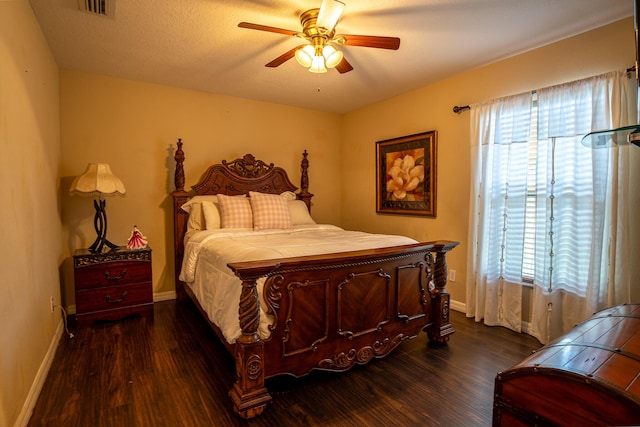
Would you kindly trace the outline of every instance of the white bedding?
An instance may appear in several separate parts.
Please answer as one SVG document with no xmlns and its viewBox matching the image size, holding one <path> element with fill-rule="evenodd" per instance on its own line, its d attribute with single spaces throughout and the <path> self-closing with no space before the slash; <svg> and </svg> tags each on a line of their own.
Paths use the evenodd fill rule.
<svg viewBox="0 0 640 427">
<path fill-rule="evenodd" d="M 226 265 L 230 262 L 261 260 L 351 251 L 417 243 L 415 240 L 402 236 L 374 234 L 354 231 L 347 231 L 332 225 L 315 224 L 295 226 L 292 230 L 274 230 L 254 231 L 250 229 L 221 229 L 191 232 L 185 242 L 185 250 L 180 280 L 190 286 L 199 302 L 210 318 L 221 330 L 228 343 L 234 343 L 241 333 L 238 317 L 238 308 L 241 291 L 241 282 Z M 272 322 L 264 311 L 264 305 L 261 301 L 259 334 L 262 339 L 269 336 L 268 325 Z M 257 284 L 261 296 L 264 279 Z"/>
</svg>

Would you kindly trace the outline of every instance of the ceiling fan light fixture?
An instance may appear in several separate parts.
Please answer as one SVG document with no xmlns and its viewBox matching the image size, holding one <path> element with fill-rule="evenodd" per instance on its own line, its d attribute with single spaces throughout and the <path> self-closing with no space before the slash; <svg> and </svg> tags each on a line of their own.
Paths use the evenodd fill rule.
<svg viewBox="0 0 640 427">
<path fill-rule="evenodd" d="M 323 49 L 323 56 L 325 59 L 325 64 L 327 68 L 333 68 L 337 66 L 341 62 L 343 58 L 343 53 L 335 48 L 335 47 L 330 45 L 326 45 Z"/>
<path fill-rule="evenodd" d="M 341 75 L 354 69 L 339 49 L 341 45 L 396 50 L 400 47 L 400 39 L 396 37 L 341 34 L 336 34 L 335 26 L 338 22 L 345 7 L 345 2 L 338 0 L 322 0 L 321 7 L 307 10 L 300 14 L 300 23 L 303 31 L 297 31 L 246 22 L 240 22 L 237 27 L 281 34 L 302 39 L 307 42 L 292 48 L 264 65 L 270 68 L 278 67 L 295 56 L 297 62 L 311 72 L 316 73 L 326 73 L 328 68 L 335 68 Z"/>
<path fill-rule="evenodd" d="M 321 55 L 317 55 L 313 57 L 311 66 L 308 70 L 313 73 L 326 73 L 327 69 L 325 65 L 325 58 Z"/>
<path fill-rule="evenodd" d="M 304 67 L 307 68 L 311 67 L 315 53 L 315 48 L 311 45 L 307 45 L 295 51 L 295 57 L 298 63 Z"/>
<path fill-rule="evenodd" d="M 320 8 L 318 14 L 316 25 L 321 33 L 325 34 L 331 32 L 337 23 L 344 9 L 345 5 L 343 2 L 336 0 L 323 0 Z"/>
</svg>

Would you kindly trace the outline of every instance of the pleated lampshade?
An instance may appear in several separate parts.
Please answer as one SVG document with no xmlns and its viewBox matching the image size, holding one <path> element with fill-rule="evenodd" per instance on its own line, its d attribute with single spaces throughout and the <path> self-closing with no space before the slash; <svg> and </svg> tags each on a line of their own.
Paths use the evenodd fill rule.
<svg viewBox="0 0 640 427">
<path fill-rule="evenodd" d="M 84 173 L 74 179 L 69 190 L 71 195 L 77 195 L 87 197 L 113 196 L 115 195 L 124 196 L 126 191 L 123 182 L 112 173 L 109 165 L 102 163 L 89 163 Z"/>
</svg>

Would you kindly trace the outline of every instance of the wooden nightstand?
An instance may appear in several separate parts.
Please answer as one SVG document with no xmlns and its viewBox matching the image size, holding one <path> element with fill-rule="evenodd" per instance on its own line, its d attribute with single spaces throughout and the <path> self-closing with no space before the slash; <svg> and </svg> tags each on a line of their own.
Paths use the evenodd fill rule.
<svg viewBox="0 0 640 427">
<path fill-rule="evenodd" d="M 116 250 L 100 253 L 93 253 L 85 249 L 76 250 L 74 254 L 74 271 L 76 310 L 76 323 L 79 328 L 90 326 L 96 320 L 118 320 L 136 314 L 142 316 L 153 316 L 151 248 L 130 250 L 123 246 Z"/>
</svg>

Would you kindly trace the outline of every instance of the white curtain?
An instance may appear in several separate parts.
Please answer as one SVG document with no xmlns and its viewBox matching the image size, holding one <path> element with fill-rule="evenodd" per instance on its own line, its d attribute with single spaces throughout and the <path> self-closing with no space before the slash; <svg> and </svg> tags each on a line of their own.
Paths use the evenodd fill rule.
<svg viewBox="0 0 640 427">
<path fill-rule="evenodd" d="M 472 158 L 471 173 L 471 209 L 469 245 L 470 249 L 468 270 L 469 282 L 467 286 L 467 315 L 492 326 L 501 325 L 517 331 L 521 330 L 522 317 L 521 312 L 522 289 L 520 273 L 512 274 L 505 257 L 507 252 L 521 243 L 523 237 L 524 201 L 526 186 L 522 181 L 526 174 L 522 174 L 521 163 L 526 161 L 531 119 L 531 94 L 523 94 L 472 106 L 471 111 Z M 507 208 L 516 207 L 519 203 L 521 207 L 514 212 Z M 522 256 L 515 255 L 521 265 Z M 512 240 L 514 245 L 505 245 Z"/>
<path fill-rule="evenodd" d="M 528 323 L 528 332 L 545 344 L 604 307 L 629 301 L 629 238 L 624 229 L 629 220 L 629 184 L 628 146 L 594 149 L 580 145 L 581 138 L 588 132 L 636 123 L 636 82 L 628 79 L 624 70 L 595 77 L 519 95 L 472 106 L 471 129 L 472 142 L 470 236 L 467 294 L 467 315 L 490 325 L 501 325 L 520 332 L 523 320 Z M 532 285 L 523 283 L 522 264 L 524 252 L 526 204 L 533 191 L 535 198 L 535 266 Z M 531 318 L 522 319 L 523 286 L 532 286 Z M 535 183 L 527 181 L 531 155 L 535 160 Z"/>
</svg>

